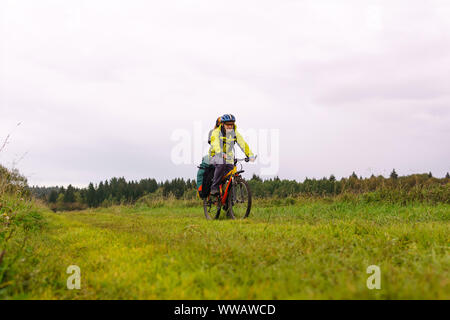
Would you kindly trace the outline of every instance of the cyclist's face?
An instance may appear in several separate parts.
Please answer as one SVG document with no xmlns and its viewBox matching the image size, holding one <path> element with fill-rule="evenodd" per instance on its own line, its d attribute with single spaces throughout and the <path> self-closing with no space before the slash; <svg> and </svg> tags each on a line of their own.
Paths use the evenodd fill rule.
<svg viewBox="0 0 450 320">
<path fill-rule="evenodd" d="M 225 124 L 225 128 L 226 130 L 230 130 L 234 129 L 234 124 L 232 123 L 225 123 L 224 126 Z"/>
</svg>

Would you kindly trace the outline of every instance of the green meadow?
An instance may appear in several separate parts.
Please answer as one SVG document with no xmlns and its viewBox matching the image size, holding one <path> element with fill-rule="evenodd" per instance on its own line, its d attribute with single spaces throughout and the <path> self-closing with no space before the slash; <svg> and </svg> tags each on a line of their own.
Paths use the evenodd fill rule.
<svg viewBox="0 0 450 320">
<path fill-rule="evenodd" d="M 146 204 L 54 213 L 43 206 L 35 205 L 33 219 L 17 224 L 16 236 L 7 243 L 0 281 L 0 298 L 5 299 L 450 299 L 450 223 L 450 205 L 368 203 L 356 201 L 293 198 L 286 200 L 255 200 L 250 219 L 206 221 L 200 201 L 171 200 Z M 81 289 L 67 290 L 67 267 L 75 264 L 81 269 Z M 381 289 L 368 290 L 366 283 L 368 276 L 367 267 L 371 265 L 378 265 L 381 271 Z"/>
</svg>

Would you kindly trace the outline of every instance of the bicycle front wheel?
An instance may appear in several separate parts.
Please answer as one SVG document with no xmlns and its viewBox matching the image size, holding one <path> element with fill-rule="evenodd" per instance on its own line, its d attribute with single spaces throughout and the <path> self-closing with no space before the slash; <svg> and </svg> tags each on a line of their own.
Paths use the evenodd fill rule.
<svg viewBox="0 0 450 320">
<path fill-rule="evenodd" d="M 240 177 L 236 177 L 233 181 L 231 186 L 232 188 L 231 193 L 228 197 L 228 214 L 230 218 L 235 219 L 243 219 L 248 217 L 250 213 L 251 209 L 252 202 L 251 193 L 250 189 L 246 181 Z"/>
</svg>

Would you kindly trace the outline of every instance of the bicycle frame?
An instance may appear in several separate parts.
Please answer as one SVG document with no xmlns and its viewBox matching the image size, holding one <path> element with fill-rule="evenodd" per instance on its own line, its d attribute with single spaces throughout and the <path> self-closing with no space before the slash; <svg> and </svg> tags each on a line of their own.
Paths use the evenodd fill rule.
<svg viewBox="0 0 450 320">
<path fill-rule="evenodd" d="M 225 205 L 226 200 L 227 200 L 229 189 L 233 179 L 237 175 L 237 168 L 235 165 L 234 168 L 222 178 L 225 179 L 230 176 L 230 179 L 229 179 L 225 189 L 225 191 L 222 197 L 221 196 L 221 201 L 222 205 Z M 222 185 L 220 185 L 220 193 L 222 196 Z"/>
<path fill-rule="evenodd" d="M 230 187 L 232 180 L 236 177 L 240 176 L 240 173 L 244 172 L 244 170 L 242 170 L 242 163 L 241 166 L 241 170 L 237 171 L 237 163 L 240 162 L 244 161 L 248 162 L 248 158 L 244 158 L 242 159 L 235 159 L 235 163 L 234 168 L 225 175 L 222 179 L 224 180 L 230 177 L 226 186 L 225 189 L 223 196 L 222 195 L 222 184 L 218 187 L 220 188 L 221 202 L 224 206 L 227 200 Z"/>
</svg>

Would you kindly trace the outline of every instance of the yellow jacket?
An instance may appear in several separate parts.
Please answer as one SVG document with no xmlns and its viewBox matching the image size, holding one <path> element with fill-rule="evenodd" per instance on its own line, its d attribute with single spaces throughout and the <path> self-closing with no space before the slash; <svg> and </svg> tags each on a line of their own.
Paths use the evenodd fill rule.
<svg viewBox="0 0 450 320">
<path fill-rule="evenodd" d="M 210 157 L 219 154 L 223 154 L 223 153 L 227 155 L 227 163 L 233 163 L 234 159 L 234 144 L 237 143 L 242 151 L 244 152 L 247 157 L 252 157 L 254 156 L 248 145 L 245 141 L 242 136 L 237 130 L 235 125 L 233 130 L 231 134 L 227 136 L 223 127 L 223 124 L 222 124 L 211 132 L 211 146 L 209 152 Z"/>
</svg>

